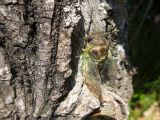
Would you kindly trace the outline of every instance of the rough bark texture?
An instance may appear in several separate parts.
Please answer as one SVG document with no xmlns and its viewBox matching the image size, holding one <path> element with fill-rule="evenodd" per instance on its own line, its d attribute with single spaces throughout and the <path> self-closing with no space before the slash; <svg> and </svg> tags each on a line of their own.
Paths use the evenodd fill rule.
<svg viewBox="0 0 160 120">
<path fill-rule="evenodd" d="M 34 120 L 38 119 L 43 120 L 68 120 L 93 119 L 98 120 L 97 116 L 103 119 L 112 119 L 123 120 L 127 119 L 129 113 L 128 108 L 128 101 L 132 94 L 132 84 L 131 86 L 132 77 L 130 74 L 130 67 L 127 59 L 126 50 L 126 37 L 127 33 L 126 29 L 127 21 L 126 4 L 118 0 L 39 0 L 0 0 L 0 120 Z M 108 82 L 108 83 L 102 86 L 102 95 L 103 101 L 102 103 L 96 98 L 91 93 L 83 82 L 83 78 L 78 71 L 79 60 L 77 56 L 79 56 L 81 52 L 83 44 L 83 38 L 87 35 L 97 31 L 101 31 L 106 33 L 114 46 L 114 60 L 117 65 L 115 72 L 116 79 Z M 99 115 L 91 115 L 97 111 L 100 111 Z"/>
</svg>

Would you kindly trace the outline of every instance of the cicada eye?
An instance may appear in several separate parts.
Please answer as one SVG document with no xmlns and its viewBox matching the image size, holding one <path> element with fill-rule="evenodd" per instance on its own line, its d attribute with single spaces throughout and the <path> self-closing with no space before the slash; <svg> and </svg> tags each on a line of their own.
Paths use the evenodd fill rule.
<svg viewBox="0 0 160 120">
<path fill-rule="evenodd" d="M 105 55 L 107 52 L 107 48 L 106 47 L 102 47 L 100 50 L 102 55 Z"/>
<path fill-rule="evenodd" d="M 91 52 L 93 56 L 93 57 L 98 58 L 99 57 L 99 53 L 98 53 L 97 49 L 93 49 L 92 51 L 91 49 Z"/>
</svg>

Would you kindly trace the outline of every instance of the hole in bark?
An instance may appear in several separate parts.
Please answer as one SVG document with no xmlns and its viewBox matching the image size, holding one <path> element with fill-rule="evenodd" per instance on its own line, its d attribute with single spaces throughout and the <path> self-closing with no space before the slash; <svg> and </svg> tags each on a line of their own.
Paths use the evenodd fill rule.
<svg viewBox="0 0 160 120">
<path fill-rule="evenodd" d="M 84 120 L 117 120 L 115 118 L 102 114 L 100 110 L 98 109 L 100 108 L 96 109 L 90 114 L 83 118 L 81 119 Z"/>
<path fill-rule="evenodd" d="M 109 116 L 101 115 L 98 116 L 90 117 L 84 120 L 116 120 L 116 119 Z"/>
</svg>

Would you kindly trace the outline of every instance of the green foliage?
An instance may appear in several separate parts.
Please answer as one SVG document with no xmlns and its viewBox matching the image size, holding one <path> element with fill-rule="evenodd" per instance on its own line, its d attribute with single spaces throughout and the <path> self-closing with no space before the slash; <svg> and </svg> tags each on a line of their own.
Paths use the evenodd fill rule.
<svg viewBox="0 0 160 120">
<path fill-rule="evenodd" d="M 128 0 L 130 8 L 129 11 L 129 36 L 130 56 L 131 62 L 133 66 L 137 68 L 137 70 L 138 74 L 134 76 L 133 84 L 134 90 L 134 94 L 132 99 L 130 103 L 131 111 L 131 115 L 130 119 L 132 120 L 132 119 L 136 120 L 141 116 L 143 112 L 149 108 L 155 101 L 160 101 L 160 94 L 159 96 L 160 90 L 160 38 L 160 21 L 155 23 L 155 19 L 158 14 L 160 14 L 160 9 L 159 4 L 157 1 L 151 0 Z"/>
<path fill-rule="evenodd" d="M 134 117 L 134 120 L 140 118 L 144 111 L 146 111 L 156 100 L 156 96 L 157 96 L 156 92 L 155 92 L 148 94 L 140 93 L 134 94 L 131 102 L 130 103 L 131 113 L 130 120 L 131 118 L 133 119 Z"/>
</svg>

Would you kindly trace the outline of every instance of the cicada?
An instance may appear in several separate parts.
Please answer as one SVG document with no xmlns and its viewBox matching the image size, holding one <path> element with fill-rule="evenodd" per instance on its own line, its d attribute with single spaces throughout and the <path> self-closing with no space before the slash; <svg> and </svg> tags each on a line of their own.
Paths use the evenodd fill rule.
<svg viewBox="0 0 160 120">
<path fill-rule="evenodd" d="M 84 82 L 90 91 L 100 100 L 101 100 L 101 90 L 102 78 L 102 74 L 105 69 L 105 64 L 108 56 L 109 46 L 109 41 L 108 43 L 105 37 L 102 33 L 92 33 L 92 34 L 85 38 L 85 46 L 80 57 L 81 64 L 80 65 L 80 71 L 84 79 Z"/>
</svg>

